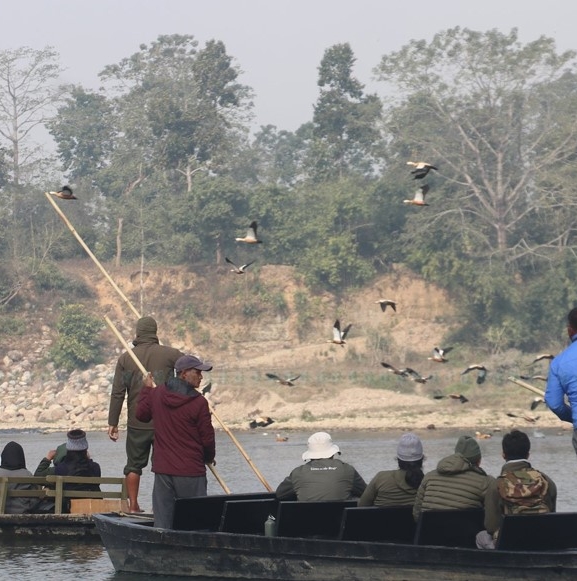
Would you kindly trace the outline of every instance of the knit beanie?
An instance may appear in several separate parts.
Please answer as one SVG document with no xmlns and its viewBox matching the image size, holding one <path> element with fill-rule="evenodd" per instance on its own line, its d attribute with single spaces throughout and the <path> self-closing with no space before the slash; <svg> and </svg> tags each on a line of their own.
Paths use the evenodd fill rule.
<svg viewBox="0 0 577 581">
<path fill-rule="evenodd" d="M 68 451 L 80 451 L 88 449 L 88 445 L 86 437 L 86 433 L 82 430 L 78 429 L 74 429 L 67 433 L 67 440 L 66 447 Z"/>
<path fill-rule="evenodd" d="M 455 453 L 462 455 L 465 459 L 469 460 L 473 464 L 477 463 L 481 458 L 481 452 L 480 448 L 478 444 L 474 438 L 470 436 L 461 436 L 458 440 L 455 449 Z"/>
<path fill-rule="evenodd" d="M 423 448 L 422 443 L 418 436 L 412 433 L 408 433 L 401 436 L 398 443 L 396 456 L 398 460 L 409 462 L 417 461 L 423 459 Z"/>
</svg>

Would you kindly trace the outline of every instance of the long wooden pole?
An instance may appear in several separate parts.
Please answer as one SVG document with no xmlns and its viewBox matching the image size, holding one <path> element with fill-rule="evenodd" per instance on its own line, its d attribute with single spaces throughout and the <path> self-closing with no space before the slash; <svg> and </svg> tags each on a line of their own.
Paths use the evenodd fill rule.
<svg viewBox="0 0 577 581">
<path fill-rule="evenodd" d="M 146 376 L 148 372 L 129 346 L 120 333 L 114 324 L 107 315 L 104 318 L 110 328 L 122 344 L 142 373 Z M 231 493 L 230 489 L 226 485 L 212 464 L 207 464 L 214 476 L 227 495 Z"/>
<path fill-rule="evenodd" d="M 116 284 L 76 231 L 72 225 L 51 197 L 49 193 L 45 193 L 45 195 L 55 210 L 81 245 L 125 303 L 139 319 L 141 315 L 122 291 Z M 209 404 L 212 414 L 235 444 L 258 478 L 269 492 L 273 490 L 264 478 L 242 447 L 236 438 L 220 418 Z M 132 351 L 123 338 L 109 319 L 105 317 L 107 321 L 127 351 L 133 355 Z M 138 359 L 135 360 L 140 363 Z"/>
<path fill-rule="evenodd" d="M 520 386 L 541 396 L 544 396 L 545 392 L 542 390 L 528 383 L 515 377 L 510 376 L 512 377 L 508 377 L 508 380 Z"/>
<path fill-rule="evenodd" d="M 88 255 L 93 261 L 124 302 L 138 318 L 140 318 L 140 314 L 110 276 L 96 257 L 91 251 L 55 202 L 49 193 L 45 192 L 45 195 L 57 213 L 84 249 Z"/>
</svg>

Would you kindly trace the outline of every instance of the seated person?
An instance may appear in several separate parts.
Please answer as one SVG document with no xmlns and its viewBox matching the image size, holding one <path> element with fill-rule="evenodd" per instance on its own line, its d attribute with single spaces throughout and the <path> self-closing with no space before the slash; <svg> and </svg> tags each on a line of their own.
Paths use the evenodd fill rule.
<svg viewBox="0 0 577 581">
<path fill-rule="evenodd" d="M 31 477 L 32 473 L 26 468 L 25 457 L 23 449 L 21 445 L 13 441 L 6 444 L 1 454 L 0 472 L 0 476 L 13 477 Z M 29 511 L 31 507 L 35 505 L 39 498 L 33 497 L 7 497 L 5 509 L 5 514 L 20 514 Z M 9 489 L 27 490 L 38 489 L 39 487 L 33 484 L 20 484 L 10 483 Z"/>
<path fill-rule="evenodd" d="M 66 443 L 63 443 L 54 450 L 50 450 L 40 462 L 34 473 L 34 476 L 44 476 L 53 475 L 55 466 L 66 456 L 67 449 L 66 448 Z"/>
<path fill-rule="evenodd" d="M 279 500 L 291 500 L 295 498 L 300 501 L 313 501 L 348 500 L 359 497 L 364 491 L 366 487 L 366 483 L 353 466 L 333 457 L 340 453 L 339 447 L 333 443 L 330 435 L 325 432 L 318 432 L 309 437 L 307 450 L 302 454 L 302 458 L 306 463 L 294 469 L 277 487 L 276 495 Z"/>
<path fill-rule="evenodd" d="M 502 442 L 502 453 L 505 463 L 502 467 L 500 476 L 490 484 L 486 497 L 484 522 L 486 529 L 477 535 L 477 547 L 483 549 L 490 549 L 494 548 L 503 515 L 514 514 L 529 514 L 555 512 L 557 492 L 556 485 L 546 474 L 534 469 L 528 461 L 530 450 L 530 440 L 526 433 L 518 430 L 514 430 L 504 436 Z"/>
<path fill-rule="evenodd" d="M 426 474 L 418 489 L 412 514 L 417 522 L 421 512 L 427 510 L 441 510 L 483 508 L 488 487 L 494 478 L 486 474 L 484 470 L 480 468 L 481 452 L 479 445 L 473 437 L 467 436 L 461 436 L 456 444 L 455 453 L 440 460 L 436 469 Z"/>
<path fill-rule="evenodd" d="M 414 434 L 408 433 L 401 436 L 397 446 L 397 455 L 398 469 L 378 472 L 369 483 L 358 502 L 358 506 L 405 506 L 414 504 L 417 491 L 424 477 L 422 468 L 424 456 L 421 440 Z"/>
<path fill-rule="evenodd" d="M 79 429 L 75 429 L 67 432 L 66 455 L 59 463 L 54 466 L 54 474 L 60 476 L 101 477 L 101 470 L 99 464 L 95 462 L 89 457 L 88 450 L 88 444 L 85 431 Z M 67 490 L 100 491 L 100 487 L 98 484 L 84 483 L 68 483 L 63 486 Z M 69 501 L 62 507 L 63 512 L 69 512 L 70 508 L 69 498 L 65 500 Z"/>
</svg>

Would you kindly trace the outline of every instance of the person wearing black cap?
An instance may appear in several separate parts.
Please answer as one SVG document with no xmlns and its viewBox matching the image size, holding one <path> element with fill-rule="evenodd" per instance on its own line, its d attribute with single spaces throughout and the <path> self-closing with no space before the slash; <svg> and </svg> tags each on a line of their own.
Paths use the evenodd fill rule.
<svg viewBox="0 0 577 581">
<path fill-rule="evenodd" d="M 207 401 L 197 390 L 202 380 L 202 372 L 211 370 L 212 366 L 195 356 L 185 355 L 175 362 L 176 377 L 169 378 L 166 383 L 153 388 L 150 374 L 145 381 L 145 386 L 141 391 L 136 413 L 136 417 L 143 422 L 155 421 L 154 450 L 151 469 L 155 473 L 153 491 L 153 503 L 154 523 L 156 527 L 171 528 L 173 523 L 174 501 L 178 498 L 207 495 L 206 464 L 214 464 L 215 452 L 215 434 Z"/>
<path fill-rule="evenodd" d="M 143 384 L 142 373 L 128 352 L 124 352 L 118 359 L 115 372 L 110 400 L 108 420 L 108 436 L 115 443 L 119 438 L 118 427 L 124 400 L 127 399 L 127 425 L 126 448 L 127 462 L 124 469 L 129 507 L 129 511 L 133 513 L 141 512 L 138 500 L 138 495 L 141 475 L 149 460 L 154 436 L 154 423 L 142 423 L 135 417 L 139 394 Z M 134 347 L 133 352 L 148 372 L 152 373 L 156 386 L 165 383 L 168 378 L 174 376 L 174 362 L 184 354 L 176 348 L 160 345 L 157 335 L 157 324 L 154 318 L 146 316 L 138 320 L 136 326 L 136 337 L 133 341 Z"/>
<path fill-rule="evenodd" d="M 25 455 L 21 445 L 13 441 L 7 443 L 1 453 L 0 476 L 15 477 L 28 477 L 32 476 L 31 472 L 26 468 Z M 4 513 L 11 514 L 20 514 L 29 511 L 36 503 L 38 499 L 33 497 L 7 497 Z M 35 484 L 9 484 L 9 489 L 29 490 L 38 488 Z"/>
<path fill-rule="evenodd" d="M 456 444 L 455 453 L 440 460 L 436 469 L 426 474 L 418 489 L 413 511 L 414 517 L 417 521 L 422 510 L 433 510 L 483 508 L 487 491 L 494 478 L 486 473 L 480 466 L 481 458 L 481 450 L 476 440 L 470 436 L 461 436 Z"/>
</svg>

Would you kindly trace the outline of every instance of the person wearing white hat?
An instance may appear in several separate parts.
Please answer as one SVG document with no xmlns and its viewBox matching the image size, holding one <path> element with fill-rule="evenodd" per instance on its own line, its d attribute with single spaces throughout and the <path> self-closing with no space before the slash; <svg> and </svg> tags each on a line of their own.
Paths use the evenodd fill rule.
<svg viewBox="0 0 577 581">
<path fill-rule="evenodd" d="M 397 455 L 398 469 L 378 472 L 368 485 L 358 502 L 359 506 L 398 506 L 413 505 L 420 484 L 424 476 L 422 468 L 424 458 L 422 442 L 414 433 L 408 433 L 401 436 L 397 446 Z"/>
<path fill-rule="evenodd" d="M 314 501 L 347 500 L 360 497 L 366 487 L 366 483 L 353 466 L 335 458 L 340 452 L 339 447 L 333 443 L 331 436 L 325 432 L 317 432 L 309 437 L 307 449 L 301 456 L 306 463 L 294 469 L 279 485 L 276 490 L 276 495 L 279 500 L 289 500 L 295 498 L 300 501 Z"/>
</svg>

